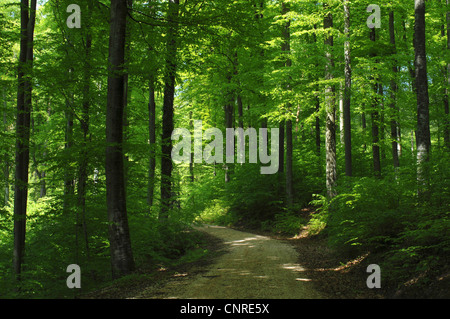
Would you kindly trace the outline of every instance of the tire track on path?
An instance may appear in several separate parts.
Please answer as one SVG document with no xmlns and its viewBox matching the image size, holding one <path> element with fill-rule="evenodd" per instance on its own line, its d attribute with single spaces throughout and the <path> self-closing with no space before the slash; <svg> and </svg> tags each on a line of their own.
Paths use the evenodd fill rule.
<svg viewBox="0 0 450 319">
<path fill-rule="evenodd" d="M 195 275 L 182 275 L 170 280 L 161 287 L 155 288 L 142 292 L 137 298 L 181 299 L 318 299 L 326 297 L 313 288 L 313 284 L 309 278 L 305 277 L 305 270 L 298 262 L 298 254 L 294 247 L 285 242 L 268 237 L 217 226 L 206 225 L 195 229 L 217 237 L 223 240 L 227 251 L 219 257 L 203 271 Z"/>
</svg>

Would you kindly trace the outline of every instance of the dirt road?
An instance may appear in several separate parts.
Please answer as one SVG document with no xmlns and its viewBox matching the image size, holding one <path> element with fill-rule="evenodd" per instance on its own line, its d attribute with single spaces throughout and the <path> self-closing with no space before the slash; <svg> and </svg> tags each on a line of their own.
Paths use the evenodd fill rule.
<svg viewBox="0 0 450 319">
<path fill-rule="evenodd" d="M 187 299 L 191 298 L 214 299 L 256 299 L 260 298 L 275 299 L 309 299 L 325 298 L 313 289 L 311 280 L 304 275 L 304 268 L 298 263 L 298 254 L 292 246 L 284 242 L 267 237 L 234 230 L 218 226 L 205 226 L 197 229 L 224 240 L 226 252 L 217 258 L 215 262 L 209 265 L 207 269 L 193 276 L 188 274 L 182 274 L 166 283 L 161 287 L 153 288 L 149 291 L 144 291 L 136 298 L 178 298 Z"/>
</svg>

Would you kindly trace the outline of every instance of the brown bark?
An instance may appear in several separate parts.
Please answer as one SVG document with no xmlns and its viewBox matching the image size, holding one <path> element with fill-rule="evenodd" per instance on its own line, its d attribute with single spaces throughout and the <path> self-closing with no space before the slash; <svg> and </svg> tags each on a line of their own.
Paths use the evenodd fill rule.
<svg viewBox="0 0 450 319">
<path fill-rule="evenodd" d="M 417 154 L 418 174 L 417 178 L 419 183 L 419 192 L 420 194 L 427 183 L 427 173 L 423 166 L 429 159 L 431 144 L 429 120 L 429 104 L 428 85 L 427 72 L 426 49 L 425 8 L 425 0 L 415 0 L 415 15 L 414 36 L 415 58 L 415 76 L 417 99 L 417 123 L 416 140 Z"/>
<path fill-rule="evenodd" d="M 381 165 L 380 150 L 379 125 L 380 121 L 378 109 L 378 105 L 379 101 L 378 98 L 379 86 L 376 76 L 374 77 L 375 83 L 373 86 L 374 92 L 374 97 L 372 105 L 371 117 L 372 131 L 372 149 L 373 167 L 374 173 L 376 177 L 381 177 Z M 377 29 L 373 28 L 370 33 L 370 40 L 374 43 L 373 52 L 370 54 L 372 58 L 377 56 L 375 49 L 376 35 L 376 30 Z M 376 74 L 376 68 L 374 68 L 374 74 Z"/>
<path fill-rule="evenodd" d="M 327 194 L 329 198 L 336 196 L 336 193 L 335 189 L 337 177 L 336 146 L 336 128 L 335 121 L 336 117 L 335 94 L 335 88 L 331 85 L 327 84 L 325 91 L 326 122 L 326 132 L 325 136 L 326 140 L 326 182 Z M 325 68 L 325 80 L 333 80 L 332 70 L 334 67 L 334 63 L 331 49 L 333 46 L 333 36 L 329 34 L 325 40 L 325 53 L 327 61 Z M 327 13 L 324 19 L 324 28 L 328 29 L 333 27 L 333 18 L 331 13 Z M 324 9 L 327 9 L 328 6 L 324 4 Z"/>
<path fill-rule="evenodd" d="M 351 132 L 351 90 L 352 76 L 351 63 L 350 40 L 350 15 L 349 0 L 344 0 L 344 32 L 346 36 L 346 40 L 344 46 L 345 68 L 344 67 L 345 80 L 343 98 L 344 98 L 343 105 L 344 136 L 345 158 L 345 171 L 347 176 L 352 176 L 352 155 Z"/>
<path fill-rule="evenodd" d="M 396 77 L 398 70 L 397 62 L 394 60 L 392 68 L 393 73 L 395 77 L 390 81 L 391 91 L 391 101 L 390 105 L 391 111 L 391 118 L 390 123 L 391 129 L 392 151 L 393 165 L 395 168 L 399 167 L 398 140 L 398 124 L 397 120 L 398 116 L 398 110 L 396 104 L 396 100 L 398 91 L 398 87 Z M 392 47 L 392 53 L 395 54 L 397 53 L 396 46 L 395 34 L 394 25 L 394 13 L 392 10 L 389 15 L 389 25 L 390 39 L 390 43 Z"/>
<path fill-rule="evenodd" d="M 20 5 L 21 17 L 21 35 L 19 59 L 18 74 L 17 116 L 16 121 L 16 136 L 15 183 L 14 206 L 14 238 L 13 261 L 13 269 L 17 279 L 20 279 L 25 251 L 26 220 L 28 189 L 28 178 L 30 154 L 29 152 L 30 136 L 31 95 L 32 91 L 31 80 L 31 75 L 33 56 L 33 41 L 35 21 L 36 4 L 36 0 L 31 0 L 31 6 L 27 0 L 22 0 Z"/>
<path fill-rule="evenodd" d="M 162 148 L 161 171 L 161 208 L 159 217 L 160 221 L 164 223 L 168 218 L 169 210 L 171 209 L 172 183 L 172 173 L 173 165 L 171 157 L 172 143 L 171 136 L 174 129 L 173 116 L 174 118 L 174 105 L 175 81 L 177 62 L 176 64 L 177 44 L 176 36 L 178 25 L 179 0 L 169 0 L 168 23 L 167 39 L 166 66 L 165 75 L 163 109 L 162 132 Z"/>
<path fill-rule="evenodd" d="M 106 126 L 106 136 L 107 140 L 106 159 L 106 172 L 107 204 L 112 273 L 114 279 L 131 273 L 135 268 L 131 246 L 128 222 L 126 202 L 126 194 L 124 172 L 123 141 L 124 90 L 124 77 L 123 68 L 125 56 L 126 25 L 127 7 L 126 2 L 121 0 L 111 0 L 111 7 L 110 33 L 109 48 L 109 66 Z"/>
</svg>

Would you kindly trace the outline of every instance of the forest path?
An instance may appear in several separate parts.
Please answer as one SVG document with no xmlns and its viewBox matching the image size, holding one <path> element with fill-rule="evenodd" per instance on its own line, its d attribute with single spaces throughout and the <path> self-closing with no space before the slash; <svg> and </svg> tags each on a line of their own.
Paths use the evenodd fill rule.
<svg viewBox="0 0 450 319">
<path fill-rule="evenodd" d="M 207 268 L 194 275 L 182 274 L 168 281 L 161 287 L 152 287 L 134 298 L 154 298 L 163 299 L 167 298 L 186 299 L 194 298 L 207 299 L 316 299 L 325 297 L 313 288 L 311 280 L 305 277 L 304 273 L 305 269 L 298 263 L 299 256 L 294 247 L 285 242 L 268 237 L 217 226 L 206 225 L 197 229 L 224 240 L 225 252 L 216 258 L 214 262 L 206 266 Z"/>
</svg>

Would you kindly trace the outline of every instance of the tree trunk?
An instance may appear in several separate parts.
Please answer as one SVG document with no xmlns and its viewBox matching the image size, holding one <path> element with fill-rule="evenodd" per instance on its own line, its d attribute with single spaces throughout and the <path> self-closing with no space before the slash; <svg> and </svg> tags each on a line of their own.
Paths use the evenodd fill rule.
<svg viewBox="0 0 450 319">
<path fill-rule="evenodd" d="M 192 151 L 190 155 L 189 170 L 190 182 L 194 182 L 194 154 Z M 189 125 L 191 132 L 191 134 L 193 134 L 194 128 L 193 120 L 192 115 L 193 117 L 193 113 L 191 110 L 189 113 Z"/>
<path fill-rule="evenodd" d="M 149 206 L 152 208 L 153 204 L 155 181 L 156 157 L 156 112 L 155 89 L 155 76 L 151 72 L 149 82 L 149 102 L 148 106 L 149 116 L 149 142 L 150 146 L 149 161 L 148 187 L 147 201 Z"/>
<path fill-rule="evenodd" d="M 444 143 L 446 148 L 450 150 L 450 134 L 449 101 L 450 79 L 450 62 L 446 65 L 445 80 L 444 105 L 444 112 L 445 116 L 444 121 Z M 447 11 L 446 16 L 447 25 L 446 30 L 447 28 L 447 51 L 450 52 L 450 11 Z M 447 8 L 449 7 L 450 0 L 446 0 Z"/>
<path fill-rule="evenodd" d="M 425 0 L 415 0 L 415 15 L 414 36 L 415 58 L 415 78 L 417 94 L 417 126 L 416 137 L 417 159 L 418 168 L 417 175 L 419 186 L 419 193 L 423 192 L 426 186 L 428 178 L 424 165 L 429 159 L 431 145 L 429 119 L 429 103 L 428 86 L 427 71 L 426 50 L 425 15 Z"/>
<path fill-rule="evenodd" d="M 345 158 L 345 172 L 347 176 L 352 176 L 352 154 L 351 131 L 351 113 L 350 109 L 351 105 L 351 89 L 352 77 L 351 62 L 350 33 L 350 15 L 349 0 L 344 0 L 344 32 L 346 36 L 346 40 L 344 44 L 344 56 L 345 62 L 344 73 L 345 77 L 344 88 L 343 114 L 344 128 L 344 136 Z"/>
<path fill-rule="evenodd" d="M 325 91 L 326 122 L 326 182 L 327 194 L 329 198 L 336 196 L 336 192 L 335 189 L 337 177 L 336 146 L 336 128 L 335 119 L 336 115 L 334 89 L 333 85 L 327 84 Z M 334 63 L 331 51 L 333 44 L 333 36 L 329 34 L 325 40 L 326 59 L 327 59 L 325 70 L 325 80 L 332 80 L 333 78 L 332 70 L 334 67 Z M 324 29 L 333 28 L 333 18 L 331 13 L 327 13 L 324 19 Z M 324 9 L 328 10 L 328 6 L 324 4 Z"/>
<path fill-rule="evenodd" d="M 21 12 L 21 35 L 19 59 L 18 74 L 17 116 L 16 121 L 16 136 L 15 185 L 14 208 L 14 239 L 13 262 L 13 269 L 17 279 L 20 280 L 20 276 L 21 272 L 25 249 L 26 220 L 28 189 L 29 154 L 30 134 L 31 94 L 32 93 L 31 78 L 31 74 L 33 58 L 33 42 L 36 8 L 36 0 L 31 0 L 31 7 L 28 0 L 21 0 L 20 10 Z"/>
<path fill-rule="evenodd" d="M 238 127 L 240 128 L 244 128 L 243 117 L 243 107 L 242 98 L 240 94 L 240 92 L 237 96 L 237 100 L 238 116 Z"/>
<path fill-rule="evenodd" d="M 288 118 L 285 123 L 286 127 L 286 174 L 285 185 L 286 201 L 287 207 L 291 207 L 293 204 L 293 148 L 292 125 L 292 119 Z M 282 51 L 286 56 L 285 67 L 290 68 L 292 63 L 290 57 L 290 20 L 288 17 L 285 23 L 283 31 L 283 37 L 284 41 L 282 45 Z M 282 14 L 285 15 L 289 13 L 290 9 L 289 4 L 285 3 L 282 3 Z M 287 76 L 286 81 L 286 90 L 291 91 L 291 80 L 290 76 Z M 290 101 L 286 105 L 286 111 L 289 115 L 292 107 Z"/>
<path fill-rule="evenodd" d="M 179 0 L 169 0 L 168 20 L 167 41 L 167 49 L 164 94 L 163 109 L 162 132 L 162 149 L 161 172 L 161 209 L 159 219 L 163 224 L 168 218 L 168 214 L 171 207 L 172 185 L 172 173 L 173 165 L 171 157 L 172 143 L 171 136 L 174 129 L 174 125 L 173 121 L 174 111 L 175 77 L 177 64 L 176 60 L 177 48 L 177 34 L 178 24 Z"/>
<path fill-rule="evenodd" d="M 376 177 L 381 177 L 381 165 L 380 150 L 379 141 L 380 143 L 379 134 L 379 124 L 380 122 L 378 108 L 379 99 L 378 101 L 379 88 L 379 84 L 375 81 L 378 81 L 376 75 L 374 79 L 375 80 L 374 89 L 374 96 L 372 106 L 371 117 L 372 123 L 372 147 L 373 167 L 374 173 Z M 370 33 L 370 40 L 375 43 L 372 49 L 375 51 L 370 54 L 371 57 L 375 57 L 378 55 L 375 53 L 376 31 L 374 27 Z M 377 70 L 375 67 L 373 73 L 376 74 Z"/>
<path fill-rule="evenodd" d="M 316 112 L 315 121 L 315 140 L 316 152 L 317 156 L 320 156 L 321 150 L 321 144 L 320 119 L 319 115 L 320 109 L 320 97 L 318 93 L 315 97 L 315 114 Z M 317 43 L 317 37 L 315 32 L 314 33 L 313 35 L 314 43 Z M 316 30 L 318 25 L 314 24 L 314 25 L 314 29 Z M 320 64 L 316 63 L 316 68 L 318 68 Z M 319 85 L 317 85 L 317 89 L 319 92 Z"/>
<path fill-rule="evenodd" d="M 391 101 L 390 105 L 391 111 L 391 117 L 390 124 L 391 128 L 392 152 L 393 164 L 394 168 L 399 168 L 398 139 L 397 133 L 398 131 L 398 121 L 397 123 L 398 115 L 398 110 L 396 104 L 397 95 L 398 91 L 398 87 L 396 79 L 398 71 L 397 63 L 395 59 L 392 68 L 394 78 L 390 81 L 391 91 Z M 390 39 L 390 43 L 392 47 L 392 53 L 395 54 L 397 53 L 396 46 L 395 34 L 394 23 L 394 13 L 392 10 L 389 15 L 389 25 Z"/>
<path fill-rule="evenodd" d="M 106 152 L 106 172 L 107 204 L 112 272 L 113 278 L 117 278 L 130 273 L 134 270 L 134 263 L 129 232 L 127 212 L 124 173 L 123 138 L 124 92 L 124 77 L 123 68 L 125 51 L 127 6 L 125 1 L 121 0 L 111 0 L 111 7 L 110 33 L 109 46 L 109 66 L 107 101 L 106 130 L 107 145 Z"/>
<path fill-rule="evenodd" d="M 231 92 L 229 92 L 230 96 L 228 100 L 230 101 L 225 105 L 224 110 L 225 114 L 225 128 L 234 128 L 234 123 L 233 118 L 234 108 L 232 96 Z M 234 159 L 234 134 L 233 136 L 229 138 L 227 136 L 227 148 L 228 150 L 228 142 L 232 143 L 233 151 L 233 156 L 228 158 L 228 156 L 224 167 L 225 167 L 225 182 L 228 183 L 231 179 L 232 172 Z M 231 81 L 231 77 L 230 75 L 229 82 Z M 227 150 L 227 155 L 228 155 L 228 151 Z"/>
<path fill-rule="evenodd" d="M 74 107 L 74 101 L 72 88 L 68 88 L 69 92 L 66 98 L 66 102 L 65 117 L 66 121 L 65 136 L 65 149 L 66 155 L 68 158 L 68 154 L 73 146 L 73 135 L 74 117 L 73 113 Z M 74 176 L 72 173 L 71 165 L 67 165 L 65 168 L 64 185 L 64 191 L 63 211 L 66 215 L 70 206 L 74 195 Z M 73 69 L 71 67 L 68 71 L 68 75 L 69 83 L 74 84 L 71 82 Z"/>
<path fill-rule="evenodd" d="M 124 102 L 123 139 L 123 145 L 126 145 L 128 143 L 129 135 L 129 102 L 131 99 L 131 92 L 129 84 L 129 73 L 130 55 L 131 45 L 130 47 L 131 37 L 129 25 L 129 19 L 127 19 L 126 24 L 125 47 L 125 70 L 124 77 L 124 97 L 123 95 Z M 125 187 L 127 190 L 127 186 L 129 177 L 129 157 L 124 154 L 124 169 Z M 128 9 L 132 9 L 133 4 L 133 0 L 126 0 Z"/>
<path fill-rule="evenodd" d="M 5 206 L 9 206 L 9 196 L 10 198 L 9 192 L 10 194 L 9 186 L 10 164 L 9 156 L 6 153 L 4 156 L 4 165 L 3 172 L 5 181 L 4 194 L 4 204 Z M 3 118 L 3 124 L 5 132 L 9 131 L 8 130 L 7 123 L 7 100 L 6 89 L 7 88 L 3 87 L 3 101 L 4 105 Z"/>
<path fill-rule="evenodd" d="M 92 9 L 92 0 L 89 0 L 88 5 L 89 10 L 86 27 L 86 33 L 85 56 L 83 75 L 82 107 L 80 122 L 82 134 L 83 135 L 81 153 L 79 161 L 78 184 L 78 188 L 77 192 L 78 198 L 78 208 L 77 215 L 81 215 L 81 220 L 83 231 L 85 245 L 86 255 L 89 261 L 90 257 L 89 239 L 87 230 L 86 213 L 86 188 L 88 176 L 87 169 L 88 171 L 88 162 L 89 156 L 87 148 L 89 142 L 90 98 L 91 66 L 91 49 L 92 45 L 91 24 L 91 17 L 90 13 Z"/>
</svg>

